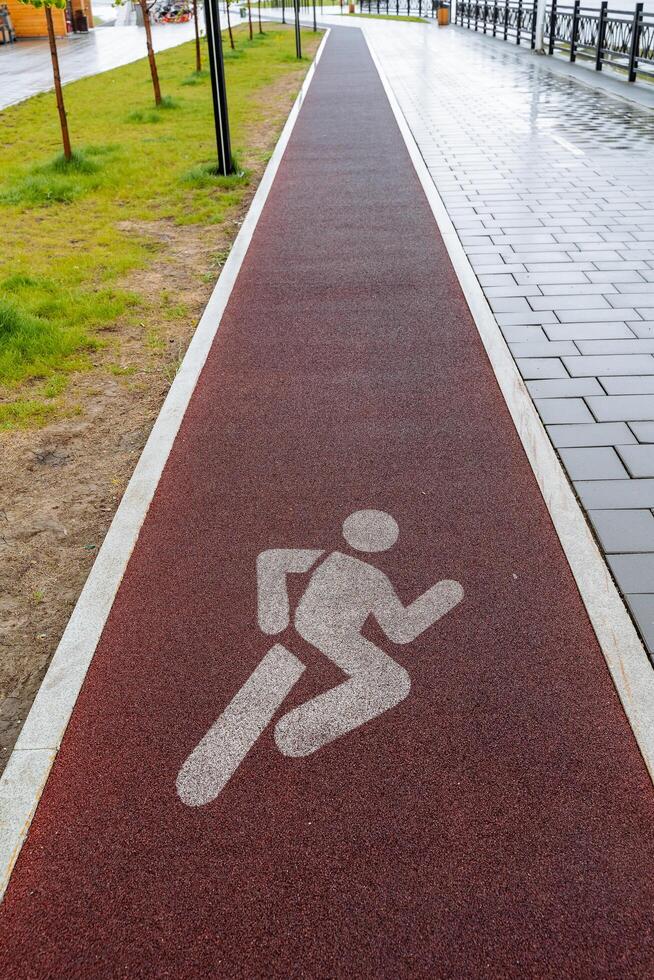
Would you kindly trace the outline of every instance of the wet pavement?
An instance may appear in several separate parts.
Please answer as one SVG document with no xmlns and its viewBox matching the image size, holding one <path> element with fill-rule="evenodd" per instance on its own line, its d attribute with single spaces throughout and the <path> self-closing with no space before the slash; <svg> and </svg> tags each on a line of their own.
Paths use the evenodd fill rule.
<svg viewBox="0 0 654 980">
<path fill-rule="evenodd" d="M 465 30 L 378 24 L 364 28 L 387 76 L 472 265 L 546 427 L 592 523 L 613 574 L 652 653 L 654 649 L 654 214 L 654 111 L 627 103 L 549 70 L 548 62 Z"/>
</svg>

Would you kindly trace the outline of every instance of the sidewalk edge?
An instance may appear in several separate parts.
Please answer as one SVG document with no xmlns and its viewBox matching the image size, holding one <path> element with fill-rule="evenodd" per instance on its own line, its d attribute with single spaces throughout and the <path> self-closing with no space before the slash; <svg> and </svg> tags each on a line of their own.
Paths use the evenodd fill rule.
<svg viewBox="0 0 654 980">
<path fill-rule="evenodd" d="M 47 780 L 132 552 L 183 418 L 220 325 L 221 320 L 303 103 L 330 34 L 327 28 L 284 126 L 217 283 L 201 317 L 179 370 L 161 408 L 147 442 L 40 687 L 0 780 L 0 902 L 3 897 Z"/>
<path fill-rule="evenodd" d="M 654 671 L 642 643 L 586 522 L 585 518 L 489 306 L 415 140 L 373 47 L 373 41 L 364 29 L 363 34 L 406 146 L 455 270 L 474 321 L 555 528 L 631 728 L 650 776 L 654 782 Z"/>
</svg>

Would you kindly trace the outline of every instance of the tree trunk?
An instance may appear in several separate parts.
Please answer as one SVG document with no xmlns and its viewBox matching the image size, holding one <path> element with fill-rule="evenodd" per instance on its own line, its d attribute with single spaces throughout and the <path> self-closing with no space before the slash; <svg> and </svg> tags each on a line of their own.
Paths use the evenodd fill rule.
<svg viewBox="0 0 654 980">
<path fill-rule="evenodd" d="M 230 15 L 230 5 L 229 0 L 227 0 L 226 7 L 227 21 L 230 44 L 231 49 L 234 50 L 235 48 L 234 40 L 232 31 Z"/>
<path fill-rule="evenodd" d="M 249 39 L 253 41 L 253 30 L 252 21 L 251 4 L 251 0 L 247 0 L 248 13 L 249 33 Z"/>
<path fill-rule="evenodd" d="M 261 0 L 258 0 L 258 21 L 259 33 L 262 34 L 264 33 L 262 28 L 261 15 Z"/>
<path fill-rule="evenodd" d="M 61 129 L 64 157 L 66 161 L 70 161 L 72 157 L 72 152 L 68 128 L 67 117 L 63 97 L 56 42 L 51 7 L 46 4 L 45 11 L 52 64 L 57 106 L 59 115 Z"/>
<path fill-rule="evenodd" d="M 150 10 L 146 0 L 139 0 L 142 12 L 146 34 L 147 49 L 156 106 L 160 105 L 162 100 L 157 66 L 152 41 L 150 14 Z"/>
<path fill-rule="evenodd" d="M 195 39 L 196 61 L 196 72 L 200 73 L 202 69 L 201 51 L 198 18 L 198 7 L 197 0 L 193 0 L 193 12 L 195 27 Z"/>
</svg>

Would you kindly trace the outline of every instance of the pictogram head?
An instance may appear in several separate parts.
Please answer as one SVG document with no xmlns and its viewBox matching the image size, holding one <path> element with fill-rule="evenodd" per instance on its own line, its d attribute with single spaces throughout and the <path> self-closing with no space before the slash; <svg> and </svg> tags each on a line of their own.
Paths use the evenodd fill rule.
<svg viewBox="0 0 654 980">
<path fill-rule="evenodd" d="M 343 523 L 343 535 L 350 547 L 358 551 L 373 553 L 387 550 L 395 544 L 399 535 L 399 526 L 392 516 L 384 512 L 376 510 L 360 510 L 349 515 Z"/>
</svg>

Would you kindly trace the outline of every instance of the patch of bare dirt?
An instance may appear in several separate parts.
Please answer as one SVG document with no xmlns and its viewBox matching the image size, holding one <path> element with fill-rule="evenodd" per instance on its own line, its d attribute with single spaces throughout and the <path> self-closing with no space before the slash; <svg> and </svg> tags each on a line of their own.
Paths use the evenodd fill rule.
<svg viewBox="0 0 654 980">
<path fill-rule="evenodd" d="M 216 226 L 176 226 L 171 222 L 152 222 L 122 229 L 151 237 L 159 245 L 150 267 L 123 284 L 143 296 L 150 310 L 135 327 L 118 322 L 102 335 L 108 346 L 93 355 L 93 370 L 74 375 L 64 398 L 73 416 L 36 430 L 0 433 L 0 772 L 5 764 L 103 540 L 156 417 L 220 271 L 218 256 L 226 256 L 263 171 L 263 164 L 245 160 L 253 174 L 246 198 L 231 220 Z M 298 76 L 282 80 L 261 94 L 262 106 L 270 110 L 249 141 L 253 150 L 271 150 L 291 93 L 298 88 Z M 185 313 L 167 317 L 163 295 L 182 305 Z"/>
</svg>

